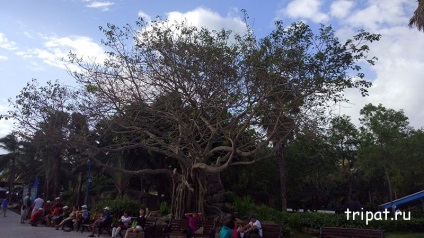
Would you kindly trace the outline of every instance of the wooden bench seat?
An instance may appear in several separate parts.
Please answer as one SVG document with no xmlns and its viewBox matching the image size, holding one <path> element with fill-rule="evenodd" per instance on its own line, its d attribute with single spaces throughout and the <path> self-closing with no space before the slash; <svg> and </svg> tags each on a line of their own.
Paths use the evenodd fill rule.
<svg viewBox="0 0 424 238">
<path fill-rule="evenodd" d="M 164 228 L 163 235 L 164 238 L 169 238 L 171 235 L 176 236 L 186 236 L 182 233 L 186 228 L 188 225 L 188 220 L 182 219 L 184 220 L 172 220 L 170 221 L 168 226 Z M 204 221 L 206 220 L 202 220 L 198 222 L 197 227 L 198 230 L 202 228 L 204 232 L 200 233 L 196 233 L 192 236 L 194 237 L 202 237 L 207 238 L 211 237 L 212 233 L 214 238 L 215 236 L 215 226 L 214 222 Z"/>
<path fill-rule="evenodd" d="M 278 238 L 282 237 L 282 226 L 272 221 L 260 221 L 262 228 L 263 237 L 261 238 Z M 237 226 L 242 226 L 242 227 L 248 224 L 249 223 L 244 222 L 240 222 L 235 225 Z M 255 234 L 252 234 L 251 237 L 254 238 L 260 238 L 260 236 Z"/>
<path fill-rule="evenodd" d="M 146 218 L 146 221 L 143 234 L 144 232 L 144 238 L 155 238 L 156 236 L 156 225 L 158 218 Z M 121 229 L 120 233 L 119 234 L 120 238 L 124 236 L 121 234 L 125 234 L 126 230 L 127 229 Z M 135 219 L 136 221 L 137 217 L 131 217 L 131 221 L 130 225 Z M 140 237 L 139 236 L 143 237 L 140 233 L 139 234 L 138 232 L 136 237 Z"/>
<path fill-rule="evenodd" d="M 321 227 L 320 230 L 320 237 L 323 238 L 383 238 L 384 236 L 384 231 L 380 230 L 366 229 L 351 228 L 331 227 Z"/>
</svg>

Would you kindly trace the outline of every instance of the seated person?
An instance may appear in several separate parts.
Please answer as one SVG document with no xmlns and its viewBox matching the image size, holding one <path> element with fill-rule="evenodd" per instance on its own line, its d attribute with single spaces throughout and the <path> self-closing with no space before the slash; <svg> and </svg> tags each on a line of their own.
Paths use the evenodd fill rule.
<svg viewBox="0 0 424 238">
<path fill-rule="evenodd" d="M 125 211 L 123 215 L 118 221 L 118 226 L 114 227 L 112 230 L 112 237 L 116 237 L 120 232 L 121 230 L 125 230 L 129 228 L 130 228 L 131 218 L 128 211 Z"/>
<path fill-rule="evenodd" d="M 131 228 L 128 228 L 125 234 L 125 238 L 128 238 L 131 233 L 136 234 L 138 233 L 136 232 L 143 232 L 143 231 L 145 227 L 146 220 L 145 215 L 145 211 L 142 209 L 139 210 L 139 215 L 136 219 L 136 221 Z"/>
<path fill-rule="evenodd" d="M 78 209 L 75 205 L 72 210 L 67 217 L 64 217 L 64 218 L 59 224 L 55 226 L 57 231 L 62 225 L 62 230 L 64 230 L 64 227 L 67 226 L 72 230 L 73 228 L 73 224 L 72 220 L 76 219 L 77 211 L 78 213 Z"/>
<path fill-rule="evenodd" d="M 64 219 L 68 217 L 69 217 L 70 213 L 69 208 L 68 206 L 64 206 L 63 209 L 62 213 L 58 216 L 56 216 L 52 217 L 53 224 L 55 225 L 55 226 L 60 224 L 62 221 Z"/>
<path fill-rule="evenodd" d="M 44 213 L 46 214 L 50 214 L 52 210 L 52 205 L 50 200 L 48 200 L 44 205 Z"/>
<path fill-rule="evenodd" d="M 90 226 L 92 231 L 91 235 L 88 236 L 90 237 L 94 237 L 94 233 L 96 232 L 96 227 L 97 229 L 103 227 L 106 222 L 107 221 L 111 219 L 111 215 L 109 214 L 110 210 L 110 208 L 105 206 L 103 215 Z"/>
<path fill-rule="evenodd" d="M 38 226 L 36 225 L 42 221 L 42 219 L 44 213 L 43 208 L 39 208 L 37 211 L 33 212 L 31 216 L 30 221 L 31 226 Z"/>
<path fill-rule="evenodd" d="M 254 215 L 250 215 L 249 217 L 250 221 L 248 224 L 243 227 L 240 227 L 238 230 L 240 234 L 240 237 L 245 238 L 250 238 L 252 234 L 258 234 L 261 238 L 263 235 L 263 233 L 261 223 L 256 218 Z"/>
<path fill-rule="evenodd" d="M 219 238 L 232 238 L 233 234 L 233 230 L 235 226 L 235 222 L 230 219 L 229 219 L 225 221 L 219 233 Z"/>
<path fill-rule="evenodd" d="M 56 218 L 60 216 L 62 213 L 62 207 L 58 208 L 57 206 L 56 208 L 54 208 L 52 212 L 45 217 L 46 226 L 54 226 L 53 222 L 53 218 L 56 217 Z"/>
<path fill-rule="evenodd" d="M 44 205 L 43 207 L 44 209 L 44 214 L 42 219 L 42 223 L 47 225 L 51 223 L 47 223 L 48 220 L 47 219 L 50 215 L 52 211 L 52 207 L 51 202 L 49 199 Z"/>
<path fill-rule="evenodd" d="M 184 231 L 183 233 L 185 233 L 187 238 L 191 238 L 195 233 L 197 229 L 198 220 L 199 221 L 200 221 L 201 213 L 194 212 L 192 213 L 186 213 L 185 216 L 188 220 L 188 226 Z"/>
<path fill-rule="evenodd" d="M 83 224 L 89 224 L 90 222 L 90 214 L 88 210 L 87 209 L 87 205 L 83 205 L 82 207 L 81 205 L 81 211 L 78 212 L 77 215 L 76 219 L 73 220 L 74 226 L 76 226 L 78 231 L 82 223 Z"/>
</svg>

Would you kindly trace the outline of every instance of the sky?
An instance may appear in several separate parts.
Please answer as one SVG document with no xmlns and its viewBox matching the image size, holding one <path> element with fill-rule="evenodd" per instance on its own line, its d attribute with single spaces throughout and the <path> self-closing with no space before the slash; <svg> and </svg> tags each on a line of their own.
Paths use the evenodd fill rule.
<svg viewBox="0 0 424 238">
<path fill-rule="evenodd" d="M 8 98 L 14 98 L 28 82 L 35 78 L 43 85 L 48 81 L 57 79 L 63 84 L 74 85 L 75 81 L 67 72 L 62 60 L 70 50 L 82 56 L 102 59 L 105 49 L 100 42 L 104 37 L 98 27 L 111 23 L 122 27 L 127 23 L 133 26 L 136 20 L 140 17 L 147 21 L 154 19 L 158 16 L 173 21 L 185 20 L 193 25 L 217 29 L 227 28 L 238 32 L 243 30 L 243 15 L 241 10 L 245 9 L 249 16 L 249 21 L 259 39 L 273 31 L 275 20 L 282 20 L 286 26 L 297 21 L 304 21 L 315 29 L 321 24 L 332 26 L 342 41 L 353 36 L 360 29 L 381 34 L 383 38 L 378 42 L 372 44 L 370 54 L 379 58 L 376 65 L 366 70 L 365 78 L 373 83 L 368 97 L 362 97 L 356 89 L 344 92 L 350 103 L 339 104 L 338 113 L 351 116 L 354 123 L 358 125 L 359 111 L 366 103 L 381 104 L 387 108 L 404 111 L 413 127 L 420 128 L 424 126 L 424 112 L 421 108 L 424 98 L 424 83 L 423 79 L 424 61 L 424 33 L 414 29 L 410 29 L 407 24 L 417 5 L 417 1 L 405 0 L 296 0 L 289 1 L 279 0 L 256 1 L 252 0 L 229 0 L 225 1 L 207 0 L 110 0 L 106 1 L 84 0 L 15 0 L 3 1 L 0 10 L 0 114 L 4 114 L 9 108 Z M 12 131 L 13 126 L 11 121 L 0 120 L 0 138 Z"/>
</svg>

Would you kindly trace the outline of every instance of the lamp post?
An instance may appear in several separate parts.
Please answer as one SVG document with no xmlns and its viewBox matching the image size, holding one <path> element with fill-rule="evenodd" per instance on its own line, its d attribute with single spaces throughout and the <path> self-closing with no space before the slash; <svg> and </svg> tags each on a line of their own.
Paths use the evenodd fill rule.
<svg viewBox="0 0 424 238">
<path fill-rule="evenodd" d="M 90 189 L 92 183 L 91 172 L 91 160 L 88 160 L 88 178 L 87 183 L 86 194 L 85 199 L 85 203 L 88 207 L 89 188 Z"/>
</svg>

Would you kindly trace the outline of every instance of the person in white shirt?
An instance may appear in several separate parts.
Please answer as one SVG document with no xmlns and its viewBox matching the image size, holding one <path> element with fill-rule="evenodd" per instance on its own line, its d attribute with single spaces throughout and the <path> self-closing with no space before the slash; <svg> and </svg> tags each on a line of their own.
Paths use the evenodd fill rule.
<svg viewBox="0 0 424 238">
<path fill-rule="evenodd" d="M 125 211 L 123 216 L 121 216 L 121 217 L 118 222 L 119 222 L 119 224 L 118 226 L 113 228 L 112 231 L 112 237 L 117 237 L 119 234 L 121 230 L 125 230 L 129 228 L 130 226 L 131 221 L 131 217 L 129 216 L 129 212 L 127 211 Z"/>
<path fill-rule="evenodd" d="M 261 224 L 259 220 L 258 221 L 254 215 L 250 215 L 249 218 L 250 222 L 246 225 L 238 230 L 240 233 L 240 237 L 245 238 L 250 238 L 252 234 L 258 234 L 261 238 L 263 235 L 263 233 Z"/>
<path fill-rule="evenodd" d="M 33 211 L 31 212 L 35 213 L 34 212 L 39 210 L 39 208 L 43 208 L 44 202 L 44 200 L 42 198 L 38 197 L 38 198 L 34 200 L 33 205 Z"/>
</svg>

